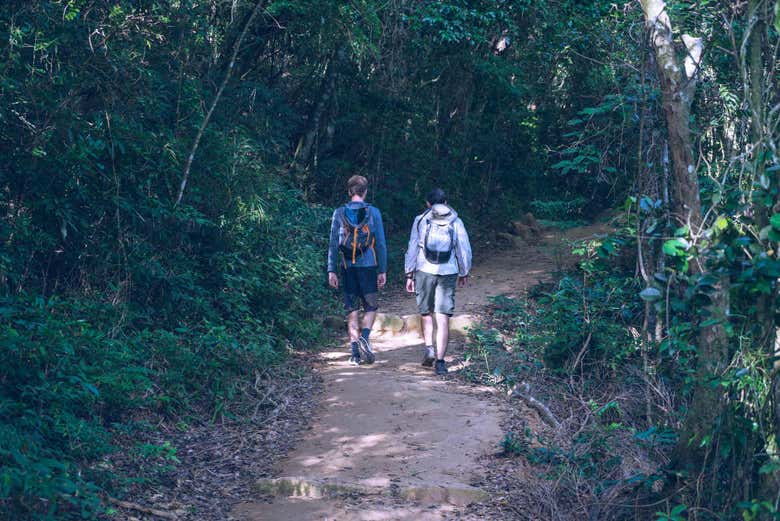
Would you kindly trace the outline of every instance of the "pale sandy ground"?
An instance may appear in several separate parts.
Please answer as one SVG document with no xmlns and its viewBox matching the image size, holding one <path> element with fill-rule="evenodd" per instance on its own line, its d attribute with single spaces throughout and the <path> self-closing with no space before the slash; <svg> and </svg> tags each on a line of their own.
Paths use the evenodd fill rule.
<svg viewBox="0 0 780 521">
<path fill-rule="evenodd" d="M 485 519 L 484 514 L 477 518 L 463 512 L 465 506 L 484 498 L 485 492 L 479 488 L 490 455 L 497 452 L 504 434 L 499 427 L 509 405 L 490 389 L 458 383 L 458 379 L 436 377 L 431 370 L 420 366 L 422 343 L 417 331 L 379 331 L 371 336 L 378 356 L 376 364 L 357 367 L 347 365 L 348 351 L 344 348 L 322 354 L 326 362 L 320 371 L 326 392 L 307 435 L 279 466 L 274 479 L 259 479 L 256 497 L 234 507 L 233 517 L 243 521 L 282 521 L 293 520 L 344 521 Z M 546 231 L 540 244 L 521 249 L 476 253 L 471 285 L 458 291 L 458 310 L 469 317 L 478 316 L 491 295 L 515 294 L 544 279 L 570 261 L 566 240 L 587 237 L 604 230 L 598 226 L 565 232 Z M 414 313 L 413 299 L 398 292 L 383 297 L 383 306 L 390 317 Z M 454 363 L 449 369 L 455 373 L 460 367 Z M 451 352 L 459 352 L 457 339 Z"/>
</svg>

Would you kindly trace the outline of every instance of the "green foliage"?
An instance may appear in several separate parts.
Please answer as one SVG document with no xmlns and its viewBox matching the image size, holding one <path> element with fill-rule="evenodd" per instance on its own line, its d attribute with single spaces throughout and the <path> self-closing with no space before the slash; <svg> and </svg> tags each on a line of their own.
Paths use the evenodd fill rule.
<svg viewBox="0 0 780 521">
<path fill-rule="evenodd" d="M 530 435 L 530 429 L 526 429 L 522 436 L 518 436 L 511 431 L 507 433 L 501 443 L 501 447 L 505 456 L 520 456 L 527 455 L 529 452 L 528 438 Z"/>
<path fill-rule="evenodd" d="M 688 519 L 686 514 L 687 508 L 685 505 L 674 505 L 668 513 L 660 512 L 656 512 L 656 521 L 684 521 Z"/>
<path fill-rule="evenodd" d="M 188 328 L 127 330 L 117 339 L 106 334 L 115 320 L 121 319 L 109 305 L 85 304 L 83 300 L 50 300 L 13 298 L 1 301 L 0 341 L 6 350 L 5 362 L 0 372 L 0 415 L 2 419 L 0 463 L 2 463 L 3 503 L 20 517 L 47 509 L 60 520 L 81 512 L 98 513 L 100 502 L 97 494 L 113 479 L 109 472 L 88 463 L 112 454 L 117 448 L 113 440 L 133 424 L 133 417 L 153 413 L 166 417 L 206 410 L 213 416 L 228 414 L 238 394 L 237 384 L 254 377 L 254 368 L 269 367 L 283 355 L 260 322 L 246 324 L 239 332 L 205 323 Z M 166 443 L 161 446 L 144 445 L 137 447 L 139 458 L 160 458 L 172 465 L 178 463 L 175 448 Z M 145 320 L 141 314 L 132 320 Z"/>
<path fill-rule="evenodd" d="M 4 3 L 0 11 L 0 30 L 8 35 L 7 57 L 0 69 L 0 156 L 0 339 L 4 359 L 0 374 L 0 517 L 12 519 L 92 519 L 104 513 L 101 499 L 107 493 L 121 495 L 126 476 L 117 475 L 109 462 L 118 449 L 134 456 L 143 479 L 160 475 L 179 462 L 171 444 L 126 446 L 145 429 L 140 419 L 175 422 L 189 415 L 213 420 L 232 415 L 246 382 L 282 361 L 290 347 L 314 346 L 320 337 L 320 318 L 329 306 L 321 272 L 330 210 L 310 203 L 291 179 L 280 177 L 294 114 L 275 88 L 254 78 L 228 86 L 204 134 L 183 204 L 173 205 L 186 157 L 221 75 L 222 45 L 232 38 L 248 4 L 213 12 L 207 5 L 121 2 L 97 5 L 75 2 Z"/>
<path fill-rule="evenodd" d="M 534 200 L 529 203 L 534 216 L 542 219 L 546 219 L 566 221 L 573 221 L 580 219 L 584 216 L 590 216 L 594 210 L 591 206 L 589 201 L 582 197 L 576 197 L 564 200 L 552 200 L 548 201 Z"/>
<path fill-rule="evenodd" d="M 291 347 L 314 346 L 328 301 L 321 271 L 329 207 L 343 202 L 345 179 L 357 172 L 370 176 L 372 201 L 383 209 L 391 243 L 390 264 L 397 267 L 407 227 L 431 185 L 442 185 L 467 221 L 493 225 L 528 211 L 565 227 L 626 199 L 624 230 L 577 246 L 580 268 L 524 299 L 496 299 L 498 324 L 474 330 L 470 355 L 472 379 L 509 386 L 536 370 L 565 376 L 614 374 L 641 358 L 680 396 L 674 413 L 683 418 L 689 390 L 717 388 L 728 405 L 726 419 L 697 442 L 720 450 L 715 476 L 772 475 L 772 358 L 765 344 L 777 305 L 778 163 L 772 151 L 771 120 L 754 126 L 750 119 L 777 105 L 775 89 L 761 84 L 762 111 L 754 107 L 743 81 L 776 77 L 777 2 L 764 3 L 761 52 L 751 55 L 738 45 L 747 28 L 745 7 L 714 2 L 668 1 L 676 32 L 705 36 L 708 49 L 691 115 L 706 224 L 703 230 L 675 226 L 674 203 L 658 89 L 638 6 L 611 2 L 466 0 L 404 2 L 271 0 L 251 26 L 232 66 L 229 59 L 254 2 L 15 1 L 0 6 L 0 34 L 4 43 L 0 74 L 0 334 L 9 363 L 0 369 L 0 506 L 14 518 L 87 518 L 101 515 L 98 497 L 118 480 L 100 461 L 116 450 L 118 432 L 131 437 L 136 416 L 227 415 L 252 369 L 274 367 Z M 625 408 L 609 401 L 589 411 L 600 419 L 575 442 L 579 451 L 547 446 L 533 458 L 600 479 L 616 467 L 608 449 L 627 424 Z M 716 373 L 698 375 L 701 332 L 716 327 L 724 329 L 728 358 Z M 159 473 L 176 461 L 175 446 L 136 446 L 137 460 Z M 637 428 L 636 443 L 671 445 L 668 425 Z M 646 315 L 660 326 L 641 354 L 635 332 Z M 769 514 L 762 499 L 740 497 L 742 518 Z M 634 252 L 641 249 L 653 263 L 637 283 Z M 173 204 L 186 163 L 193 164 L 182 204 Z M 765 60 L 761 74 L 743 70 L 742 55 Z M 716 305 L 722 283 L 728 283 L 729 306 L 719 311 Z M 527 451 L 522 438 L 507 438 L 507 452 Z M 736 505 L 714 485 L 708 496 Z M 737 470 L 725 467 L 725 460 L 750 462 Z M 670 510 L 667 519 L 697 513 Z M 304 158 L 297 155 L 308 141 L 312 149 Z"/>
</svg>

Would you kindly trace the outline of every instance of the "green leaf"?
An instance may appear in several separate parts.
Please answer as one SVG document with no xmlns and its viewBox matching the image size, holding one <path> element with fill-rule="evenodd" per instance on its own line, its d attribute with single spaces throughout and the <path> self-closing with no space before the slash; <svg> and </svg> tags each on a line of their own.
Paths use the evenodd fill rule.
<svg viewBox="0 0 780 521">
<path fill-rule="evenodd" d="M 759 239 L 762 240 L 766 240 L 768 237 L 769 233 L 772 229 L 772 225 L 768 225 L 766 226 L 760 230 L 759 235 Z"/>
<path fill-rule="evenodd" d="M 686 255 L 686 250 L 690 247 L 690 243 L 686 240 L 680 237 L 666 241 L 663 245 L 663 251 L 666 255 L 674 257 L 682 257 Z"/>
<path fill-rule="evenodd" d="M 771 216 L 770 221 L 771 226 L 776 229 L 780 230 L 780 214 L 775 214 Z"/>
<path fill-rule="evenodd" d="M 774 26 L 777 32 L 780 33 L 780 0 L 777 0 L 774 11 Z"/>
<path fill-rule="evenodd" d="M 728 219 L 722 216 L 721 216 L 716 219 L 715 223 L 715 227 L 719 230 L 721 231 L 725 230 L 728 226 Z"/>
<path fill-rule="evenodd" d="M 657 288 L 651 287 L 647 287 L 639 293 L 640 298 L 648 302 L 654 302 L 659 300 L 662 298 L 662 294 Z"/>
</svg>

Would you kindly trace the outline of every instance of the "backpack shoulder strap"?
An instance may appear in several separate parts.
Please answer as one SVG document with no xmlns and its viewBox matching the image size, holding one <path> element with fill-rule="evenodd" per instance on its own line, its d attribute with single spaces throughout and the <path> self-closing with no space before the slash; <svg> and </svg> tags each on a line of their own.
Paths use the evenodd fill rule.
<svg viewBox="0 0 780 521">
<path fill-rule="evenodd" d="M 364 220 L 362 224 L 368 225 L 370 229 L 371 228 L 373 227 L 373 223 L 374 219 L 373 220 L 374 207 L 371 205 L 367 205 L 365 208 L 366 214 Z"/>
<path fill-rule="evenodd" d="M 420 233 L 420 229 L 423 222 L 426 218 L 431 212 L 432 211 L 431 209 L 427 209 L 424 213 L 419 216 L 419 219 L 417 223 L 417 227 L 418 237 Z"/>
</svg>

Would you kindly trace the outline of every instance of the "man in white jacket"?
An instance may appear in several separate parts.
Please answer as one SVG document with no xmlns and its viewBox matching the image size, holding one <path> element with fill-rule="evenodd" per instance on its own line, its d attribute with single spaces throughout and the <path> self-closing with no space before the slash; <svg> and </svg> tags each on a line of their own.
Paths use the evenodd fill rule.
<svg viewBox="0 0 780 521">
<path fill-rule="evenodd" d="M 430 367 L 434 362 L 437 376 L 448 373 L 444 359 L 448 345 L 449 335 L 449 320 L 454 312 L 454 299 L 456 283 L 461 287 L 465 286 L 471 268 L 472 254 L 468 236 L 464 225 L 453 208 L 447 205 L 445 192 L 440 188 L 433 188 L 426 198 L 428 210 L 415 218 L 411 231 L 408 247 L 405 257 L 406 291 L 416 294 L 417 305 L 422 319 L 423 334 L 426 345 L 422 365 Z M 435 315 L 437 330 L 435 348 L 433 338 L 433 315 Z"/>
</svg>

